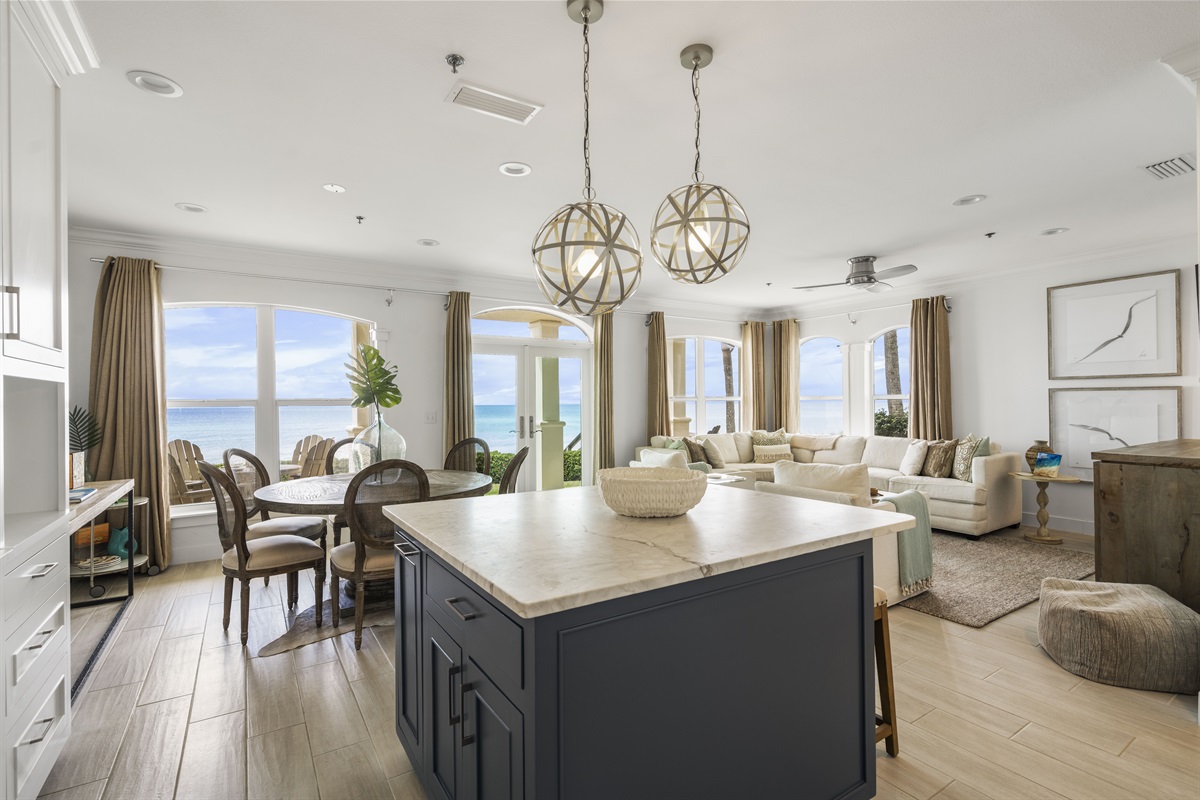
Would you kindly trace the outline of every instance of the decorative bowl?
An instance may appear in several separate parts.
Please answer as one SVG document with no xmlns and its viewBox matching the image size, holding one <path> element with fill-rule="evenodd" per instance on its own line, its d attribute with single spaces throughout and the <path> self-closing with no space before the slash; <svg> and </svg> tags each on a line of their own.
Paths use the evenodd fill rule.
<svg viewBox="0 0 1200 800">
<path fill-rule="evenodd" d="M 624 516 L 644 518 L 680 516 L 699 503 L 707 488 L 708 482 L 704 473 L 689 469 L 659 467 L 643 468 L 620 467 L 600 470 L 598 474 L 598 485 L 605 503 L 616 513 Z"/>
</svg>

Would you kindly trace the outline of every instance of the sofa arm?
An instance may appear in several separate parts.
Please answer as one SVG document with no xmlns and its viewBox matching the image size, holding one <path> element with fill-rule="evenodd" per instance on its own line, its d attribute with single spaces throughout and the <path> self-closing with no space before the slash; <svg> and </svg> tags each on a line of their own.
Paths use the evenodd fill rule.
<svg viewBox="0 0 1200 800">
<path fill-rule="evenodd" d="M 1022 461 L 1019 453 L 998 453 L 993 455 L 975 457 L 972 461 L 972 482 L 985 488 L 996 485 L 997 481 L 1007 480 L 1016 481 L 1007 473 L 1022 470 Z"/>
<path fill-rule="evenodd" d="M 781 495 L 848 505 L 859 505 L 854 494 L 816 489 L 791 485 L 783 485 L 776 483 L 756 483 L 755 490 L 772 494 Z"/>
</svg>

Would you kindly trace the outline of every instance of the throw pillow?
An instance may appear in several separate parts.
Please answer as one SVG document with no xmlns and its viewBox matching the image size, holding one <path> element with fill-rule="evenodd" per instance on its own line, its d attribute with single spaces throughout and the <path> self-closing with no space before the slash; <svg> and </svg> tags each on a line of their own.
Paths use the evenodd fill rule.
<svg viewBox="0 0 1200 800">
<path fill-rule="evenodd" d="M 688 454 L 687 457 L 689 463 L 700 463 L 709 464 L 703 445 L 695 440 L 684 438 L 684 443 Z"/>
<path fill-rule="evenodd" d="M 927 477 L 942 478 L 949 477 L 952 471 L 957 440 L 939 441 L 929 442 L 926 458 L 920 474 Z"/>
<path fill-rule="evenodd" d="M 917 440 L 910 443 L 899 466 L 899 470 L 902 475 L 911 476 L 920 474 L 926 459 L 929 443 L 923 440 Z"/>
<path fill-rule="evenodd" d="M 955 451 L 954 462 L 951 475 L 958 480 L 971 481 L 971 463 L 979 440 L 971 433 L 967 437 L 958 440 Z"/>
<path fill-rule="evenodd" d="M 991 455 L 991 446 L 990 437 L 983 437 L 979 441 L 974 453 L 974 457 L 982 457 Z"/>
<path fill-rule="evenodd" d="M 786 444 L 790 444 L 790 438 L 786 433 L 782 427 L 778 430 L 773 432 L 763 431 L 753 431 L 753 445 L 758 446 L 772 446 Z"/>
<path fill-rule="evenodd" d="M 726 467 L 726 460 L 724 455 L 716 442 L 710 438 L 706 438 L 703 442 L 703 449 L 706 457 L 706 461 L 716 469 L 721 469 Z"/>
<path fill-rule="evenodd" d="M 667 440 L 663 446 L 667 449 L 677 450 L 686 452 L 686 446 L 684 442 L 684 439 L 680 438 L 667 437 Z"/>
<path fill-rule="evenodd" d="M 793 457 L 789 443 L 784 443 L 773 445 L 754 445 L 754 463 L 773 463 L 777 461 L 792 461 Z"/>
<path fill-rule="evenodd" d="M 687 461 L 684 452 L 659 453 L 651 451 L 644 451 L 640 461 L 641 465 L 647 467 L 667 467 L 672 468 L 687 469 Z"/>
</svg>

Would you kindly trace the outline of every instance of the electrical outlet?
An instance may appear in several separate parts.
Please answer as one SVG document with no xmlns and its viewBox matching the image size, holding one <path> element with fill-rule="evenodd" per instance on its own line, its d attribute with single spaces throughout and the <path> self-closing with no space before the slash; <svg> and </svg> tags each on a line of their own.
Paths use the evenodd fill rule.
<svg viewBox="0 0 1200 800">
<path fill-rule="evenodd" d="M 425 424 L 437 424 L 438 420 L 438 412 L 426 412 L 425 417 Z"/>
</svg>

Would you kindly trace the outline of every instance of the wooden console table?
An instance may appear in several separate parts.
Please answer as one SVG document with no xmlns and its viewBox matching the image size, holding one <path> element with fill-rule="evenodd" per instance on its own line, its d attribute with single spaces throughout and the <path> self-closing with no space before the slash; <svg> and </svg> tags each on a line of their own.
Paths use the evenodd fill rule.
<svg viewBox="0 0 1200 800">
<path fill-rule="evenodd" d="M 1031 481 L 1035 483 L 1038 489 L 1037 497 L 1038 511 L 1036 515 L 1039 525 L 1037 533 L 1033 535 L 1027 533 L 1023 535 L 1027 541 L 1050 545 L 1061 545 L 1063 540 L 1059 537 L 1051 536 L 1047 527 L 1049 516 L 1047 508 L 1048 504 L 1047 488 L 1050 483 L 1078 483 L 1081 479 L 1071 476 L 1054 476 L 1038 475 L 1026 472 L 1009 472 L 1010 476 L 1023 481 Z"/>
<path fill-rule="evenodd" d="M 1097 581 L 1152 584 L 1194 609 L 1200 611 L 1200 503 L 1200 439 L 1180 439 L 1092 453 L 1094 464 L 1095 541 Z"/>
</svg>

